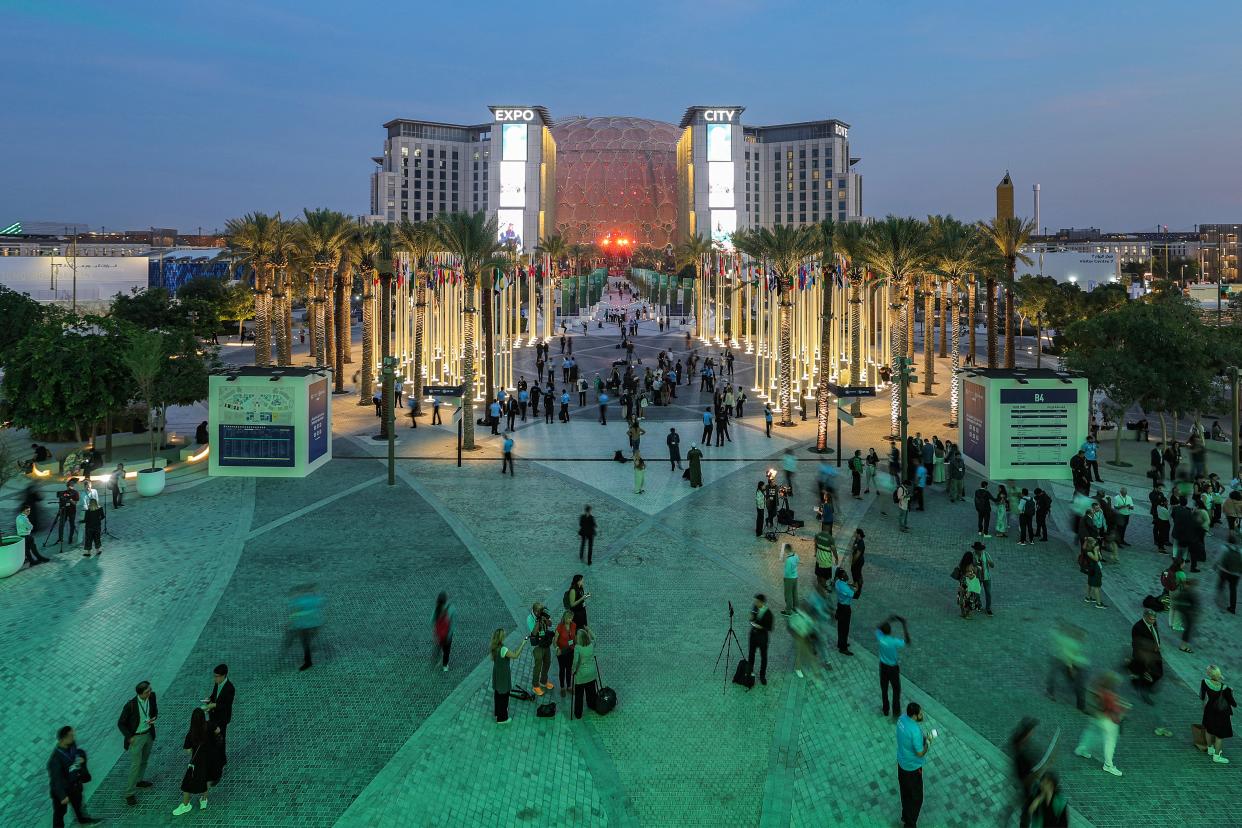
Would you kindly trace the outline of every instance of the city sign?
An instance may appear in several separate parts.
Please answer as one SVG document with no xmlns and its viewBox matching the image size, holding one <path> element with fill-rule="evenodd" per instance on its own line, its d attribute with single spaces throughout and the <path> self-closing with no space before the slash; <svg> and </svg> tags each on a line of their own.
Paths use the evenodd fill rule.
<svg viewBox="0 0 1242 828">
<path fill-rule="evenodd" d="M 423 390 L 428 396 L 435 397 L 461 397 L 464 392 L 464 384 L 453 386 L 425 386 Z"/>
<path fill-rule="evenodd" d="M 513 109 L 506 108 L 495 110 L 495 120 L 499 122 L 508 121 L 533 121 L 536 113 L 531 109 Z"/>
<path fill-rule="evenodd" d="M 703 116 L 705 121 L 712 122 L 732 122 L 736 114 L 736 110 L 714 109 L 704 110 Z"/>
<path fill-rule="evenodd" d="M 829 389 L 832 394 L 839 398 L 872 397 L 876 396 L 876 389 L 872 386 L 846 386 L 829 383 Z"/>
</svg>

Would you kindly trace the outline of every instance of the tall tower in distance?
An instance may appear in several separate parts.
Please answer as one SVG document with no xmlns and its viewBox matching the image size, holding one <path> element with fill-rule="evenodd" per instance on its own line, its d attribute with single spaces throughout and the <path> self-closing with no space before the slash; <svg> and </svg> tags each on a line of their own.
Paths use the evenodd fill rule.
<svg viewBox="0 0 1242 828">
<path fill-rule="evenodd" d="M 1032 185 L 1033 189 L 1033 206 L 1034 210 L 1035 234 L 1042 234 L 1040 208 L 1040 184 L 1037 183 Z"/>
<path fill-rule="evenodd" d="M 1014 218 L 1014 187 L 1008 169 L 996 188 L 996 219 Z"/>
</svg>

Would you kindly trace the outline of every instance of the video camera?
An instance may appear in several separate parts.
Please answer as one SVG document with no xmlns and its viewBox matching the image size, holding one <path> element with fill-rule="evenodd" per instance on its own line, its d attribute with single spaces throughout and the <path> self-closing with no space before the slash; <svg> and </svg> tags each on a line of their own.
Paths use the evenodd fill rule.
<svg viewBox="0 0 1242 828">
<path fill-rule="evenodd" d="M 74 501 L 71 493 L 67 490 L 62 490 L 57 493 L 58 508 L 63 510 L 74 505 Z"/>
</svg>

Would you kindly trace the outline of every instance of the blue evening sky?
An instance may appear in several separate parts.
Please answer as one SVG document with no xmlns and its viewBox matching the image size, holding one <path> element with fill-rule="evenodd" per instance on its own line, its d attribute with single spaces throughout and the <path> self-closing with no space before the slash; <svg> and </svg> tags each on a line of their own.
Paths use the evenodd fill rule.
<svg viewBox="0 0 1242 828">
<path fill-rule="evenodd" d="M 382 150 L 382 123 L 396 116 L 480 123 L 490 102 L 543 104 L 554 116 L 619 114 L 676 121 L 689 103 L 743 104 L 750 124 L 837 117 L 851 124 L 852 153 L 861 156 L 866 214 L 949 212 L 968 219 L 991 214 L 993 187 L 1008 167 L 1017 182 L 1019 212 L 1031 213 L 1031 183 L 1042 184 L 1042 224 L 1136 231 L 1242 219 L 1242 5 L 1238 0 L 1097 2 L 776 2 L 729 0 L 642 2 L 434 2 L 170 0 L 0 0 L 0 227 L 15 219 L 79 221 L 112 228 L 221 226 L 226 218 L 251 210 L 298 212 L 302 206 L 328 206 L 354 214 L 368 212 L 370 159 Z"/>
</svg>

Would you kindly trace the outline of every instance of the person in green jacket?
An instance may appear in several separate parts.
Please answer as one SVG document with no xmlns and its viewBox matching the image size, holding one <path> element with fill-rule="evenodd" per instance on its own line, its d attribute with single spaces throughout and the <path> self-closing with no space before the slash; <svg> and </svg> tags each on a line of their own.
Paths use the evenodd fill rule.
<svg viewBox="0 0 1242 828">
<path fill-rule="evenodd" d="M 594 638 L 589 629 L 584 627 L 577 630 L 572 670 L 574 685 L 574 695 L 573 714 L 576 719 L 582 718 L 584 697 L 593 710 L 596 704 L 597 692 L 596 680 L 597 671 L 593 647 Z"/>
</svg>

